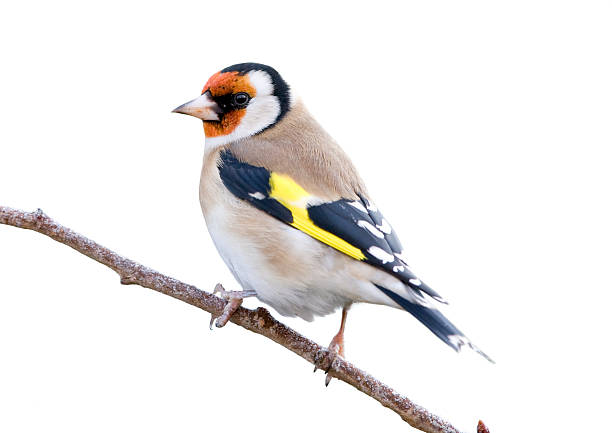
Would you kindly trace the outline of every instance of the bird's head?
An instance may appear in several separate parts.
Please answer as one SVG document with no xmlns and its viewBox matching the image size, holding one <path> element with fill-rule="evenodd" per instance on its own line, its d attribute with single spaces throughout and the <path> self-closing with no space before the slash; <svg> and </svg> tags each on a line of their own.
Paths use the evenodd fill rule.
<svg viewBox="0 0 612 433">
<path fill-rule="evenodd" d="M 290 108 L 291 98 L 289 87 L 276 70 L 266 65 L 255 63 L 243 63 L 228 67 L 216 73 L 209 78 L 204 87 L 200 96 L 176 108 L 173 112 L 185 114 L 199 118 L 203 121 L 207 143 L 214 146 L 221 145 L 260 133 L 280 121 Z"/>
</svg>

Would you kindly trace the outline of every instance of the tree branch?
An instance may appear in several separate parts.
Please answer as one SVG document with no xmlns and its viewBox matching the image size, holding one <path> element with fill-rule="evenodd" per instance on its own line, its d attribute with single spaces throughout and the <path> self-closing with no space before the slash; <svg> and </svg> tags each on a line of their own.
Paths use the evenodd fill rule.
<svg viewBox="0 0 612 433">
<path fill-rule="evenodd" d="M 248 330 L 266 337 L 283 346 L 323 370 L 329 370 L 330 375 L 349 384 L 398 414 L 402 419 L 415 428 L 428 433 L 461 433 L 455 427 L 406 398 L 364 371 L 342 359 L 331 355 L 325 348 L 306 338 L 273 318 L 267 310 L 260 307 L 254 310 L 249 310 L 241 307 L 233 314 L 230 321 Z M 0 223 L 38 232 L 68 246 L 115 271 L 119 275 L 121 284 L 137 284 L 170 296 L 202 309 L 214 315 L 221 314 L 226 302 L 211 294 L 160 273 L 121 256 L 93 241 L 56 222 L 43 213 L 40 209 L 34 212 L 28 212 L 0 206 Z M 480 420 L 477 432 L 489 432 Z"/>
</svg>

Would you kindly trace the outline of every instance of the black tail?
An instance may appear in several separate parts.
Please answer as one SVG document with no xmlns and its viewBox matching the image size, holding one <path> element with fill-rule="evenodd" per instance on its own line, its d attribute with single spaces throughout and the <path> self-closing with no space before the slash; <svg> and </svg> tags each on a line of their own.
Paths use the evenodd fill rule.
<svg viewBox="0 0 612 433">
<path fill-rule="evenodd" d="M 404 309 L 410 313 L 415 317 L 444 342 L 458 352 L 459 352 L 462 346 L 466 345 L 481 355 L 490 362 L 494 363 L 494 361 L 478 348 L 439 311 L 435 308 L 431 308 L 412 302 L 393 292 L 383 287 L 377 285 L 378 288 Z"/>
</svg>

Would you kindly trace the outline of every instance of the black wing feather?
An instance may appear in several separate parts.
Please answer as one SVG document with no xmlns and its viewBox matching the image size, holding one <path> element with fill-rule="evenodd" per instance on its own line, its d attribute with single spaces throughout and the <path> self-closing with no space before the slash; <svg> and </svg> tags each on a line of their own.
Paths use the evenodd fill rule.
<svg viewBox="0 0 612 433">
<path fill-rule="evenodd" d="M 412 272 L 404 261 L 396 255 L 402 253 L 402 246 L 396 234 L 385 221 L 381 213 L 371 205 L 369 201 L 360 195 L 360 209 L 350 204 L 356 202 L 344 199 L 309 207 L 308 212 L 310 217 L 316 225 L 338 236 L 361 249 L 366 258 L 368 263 L 383 269 L 397 277 L 413 289 L 424 292 L 438 301 L 445 302 L 439 294 L 424 283 Z M 370 252 L 371 247 L 378 248 L 388 255 L 388 260 L 383 260 Z M 359 225 L 360 221 L 377 230 L 378 236 L 371 231 Z M 389 233 L 382 232 L 379 228 L 389 226 Z"/>
<path fill-rule="evenodd" d="M 277 201 L 268 197 L 270 190 L 270 172 L 262 167 L 258 167 L 243 163 L 237 159 L 228 151 L 224 151 L 221 156 L 221 164 L 219 171 L 222 181 L 228 190 L 237 197 L 247 201 L 257 208 L 264 211 L 285 223 L 290 224 L 294 221 L 290 210 Z"/>
</svg>

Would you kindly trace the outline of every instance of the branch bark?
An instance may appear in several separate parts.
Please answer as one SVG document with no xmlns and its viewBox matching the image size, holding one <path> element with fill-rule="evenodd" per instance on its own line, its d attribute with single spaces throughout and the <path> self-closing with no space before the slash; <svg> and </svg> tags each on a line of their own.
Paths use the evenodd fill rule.
<svg viewBox="0 0 612 433">
<path fill-rule="evenodd" d="M 272 340 L 300 356 L 320 370 L 329 370 L 330 375 L 347 383 L 397 413 L 402 419 L 415 428 L 428 433 L 461 433 L 455 427 L 406 398 L 364 371 L 342 359 L 331 355 L 326 348 L 317 344 L 276 320 L 267 310 L 261 307 L 251 310 L 240 307 L 229 320 L 233 323 Z M 136 284 L 173 297 L 218 316 L 223 310 L 226 302 L 209 293 L 148 268 L 122 256 L 56 222 L 39 209 L 34 212 L 27 212 L 7 207 L 0 206 L 0 223 L 20 228 L 36 231 L 72 248 L 115 271 L 119 275 L 121 284 Z M 479 421 L 478 432 L 489 432 L 481 421 Z"/>
</svg>

